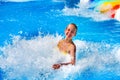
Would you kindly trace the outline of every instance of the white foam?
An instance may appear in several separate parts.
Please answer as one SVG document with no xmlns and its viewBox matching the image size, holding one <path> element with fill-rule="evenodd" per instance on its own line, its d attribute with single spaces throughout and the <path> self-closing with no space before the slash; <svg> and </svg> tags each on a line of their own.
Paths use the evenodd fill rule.
<svg viewBox="0 0 120 80">
<path fill-rule="evenodd" d="M 57 38 L 53 37 L 55 36 L 50 36 L 40 37 L 40 36 L 34 39 L 30 40 L 20 39 L 20 37 L 19 36 L 15 36 L 13 39 L 13 43 L 12 45 L 8 45 L 2 48 L 1 49 L 3 53 L 4 56 L 0 56 L 0 67 L 5 71 L 6 71 L 8 77 L 6 78 L 11 79 L 17 78 L 18 79 L 23 75 L 30 79 L 38 74 L 39 70 L 46 68 L 46 69 L 51 68 L 54 61 L 54 58 L 52 58 L 58 55 L 53 56 L 51 55 L 56 54 L 52 52 L 52 50 L 56 45 L 58 41 L 61 37 L 62 36 L 57 36 Z M 10 70 L 12 71 L 7 71 Z"/>
<path fill-rule="evenodd" d="M 115 50 L 114 48 L 113 52 L 116 58 L 116 60 L 120 62 L 120 48 L 119 47 L 115 47 Z"/>
<path fill-rule="evenodd" d="M 91 4 L 87 2 L 87 4 L 85 1 L 83 5 L 83 3 L 79 3 L 77 6 L 79 7 L 77 8 L 69 8 L 65 6 L 66 7 L 62 10 L 63 14 L 64 15 L 73 16 L 71 15 L 77 16 L 81 16 L 91 18 L 96 21 L 100 21 L 109 20 L 110 18 L 104 14 L 100 14 L 102 13 L 95 11 L 97 10 L 92 9 L 88 9 L 92 7 L 93 7 L 94 2 L 93 5 L 91 2 Z"/>
<path fill-rule="evenodd" d="M 110 50 L 109 52 L 109 49 L 104 51 L 102 48 L 107 48 L 105 49 L 112 47 L 105 44 L 89 42 L 78 40 L 74 40 L 75 43 L 77 48 L 76 54 L 76 58 L 77 56 L 86 55 L 79 58 L 81 59 L 76 59 L 76 65 L 74 66 L 68 65 L 70 66 L 64 66 L 62 67 L 58 70 L 54 70 L 52 69 L 52 65 L 56 62 L 58 58 L 60 58 L 58 53 L 54 52 L 55 46 L 56 48 L 57 42 L 63 37 L 59 35 L 54 36 L 52 35 L 47 35 L 43 37 L 41 36 L 39 36 L 29 40 L 23 39 L 22 40 L 20 36 L 14 36 L 13 39 L 13 44 L 9 44 L 5 46 L 0 48 L 0 51 L 2 51 L 2 55 L 0 55 L 0 67 L 6 74 L 6 80 L 11 80 L 16 79 L 23 80 L 24 78 L 30 80 L 32 79 L 33 80 L 37 79 L 42 80 L 46 79 L 49 80 L 55 80 L 67 78 L 72 75 L 71 79 L 73 78 L 74 80 L 74 76 L 78 76 L 75 74 L 77 73 L 81 74 L 81 72 L 90 67 L 92 68 L 92 67 L 99 71 L 100 70 L 108 69 L 108 67 L 105 66 L 114 64 L 114 60 L 116 60 L 113 55 L 114 54 L 108 53 L 112 51 Z M 114 53 L 117 53 L 119 56 L 120 51 L 118 49 L 117 52 Z M 115 70 L 117 69 L 113 67 L 110 67 L 109 69 L 113 68 Z M 102 51 L 105 54 L 101 54 Z M 117 58 L 118 60 L 119 58 L 119 57 Z"/>
<path fill-rule="evenodd" d="M 117 52 L 116 57 L 120 63 L 120 49 L 118 49 Z"/>
<path fill-rule="evenodd" d="M 79 7 L 83 7 L 81 6 L 85 7 L 86 5 L 86 7 L 91 4 L 89 4 L 90 2 L 90 0 L 80 0 L 80 3 L 78 5 Z"/>
</svg>

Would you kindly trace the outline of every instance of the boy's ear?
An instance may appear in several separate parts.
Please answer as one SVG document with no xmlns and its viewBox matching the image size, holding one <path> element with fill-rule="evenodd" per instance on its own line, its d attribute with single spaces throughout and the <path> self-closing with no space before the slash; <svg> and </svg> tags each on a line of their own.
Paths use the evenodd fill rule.
<svg viewBox="0 0 120 80">
<path fill-rule="evenodd" d="M 77 33 L 77 29 L 76 31 L 74 36 L 76 36 Z"/>
<path fill-rule="evenodd" d="M 76 36 L 76 31 L 75 34 L 74 36 Z"/>
<path fill-rule="evenodd" d="M 76 32 L 75 35 L 73 36 L 76 36 Z"/>
</svg>

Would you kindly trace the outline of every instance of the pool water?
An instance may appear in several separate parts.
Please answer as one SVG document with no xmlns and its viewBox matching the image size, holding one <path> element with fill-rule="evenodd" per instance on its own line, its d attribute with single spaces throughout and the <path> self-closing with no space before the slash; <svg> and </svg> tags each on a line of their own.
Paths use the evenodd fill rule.
<svg viewBox="0 0 120 80">
<path fill-rule="evenodd" d="M 88 0 L 84 1 L 74 0 L 72 3 L 71 0 L 15 0 L 2 0 L 0 3 L 0 80 L 120 80 L 120 26 L 120 22 L 114 19 L 109 18 L 105 15 L 101 14 L 94 9 L 99 0 L 90 0 L 92 2 L 87 2 Z M 58 56 L 53 50 L 57 44 L 60 39 L 64 38 L 64 31 L 66 27 L 70 23 L 75 23 L 78 27 L 77 35 L 73 39 L 74 43 L 75 43 L 77 48 L 76 55 L 76 66 L 67 65 L 69 66 L 64 66 L 58 70 L 54 70 L 51 68 L 53 63 L 57 60 Z"/>
</svg>

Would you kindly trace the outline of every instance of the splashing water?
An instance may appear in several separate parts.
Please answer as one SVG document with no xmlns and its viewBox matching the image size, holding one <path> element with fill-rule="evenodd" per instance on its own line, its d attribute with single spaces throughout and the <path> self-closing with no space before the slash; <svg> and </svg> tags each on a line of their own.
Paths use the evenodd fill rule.
<svg viewBox="0 0 120 80">
<path fill-rule="evenodd" d="M 53 48 L 54 50 L 56 46 L 58 41 L 63 37 L 59 35 L 54 36 L 50 35 L 47 35 L 43 37 L 39 36 L 32 39 L 31 40 L 21 39 L 20 36 L 14 36 L 13 39 L 13 43 L 0 48 L 0 49 L 2 52 L 1 56 L 0 57 L 0 65 L 1 69 L 6 73 L 4 73 L 5 79 L 10 80 L 16 79 L 21 80 L 30 80 L 30 79 L 34 80 L 38 79 L 36 80 L 57 80 L 61 79 L 65 80 L 70 79 L 75 79 L 85 71 L 88 69 L 92 70 L 92 73 L 99 73 L 100 71 L 115 72 L 119 77 L 120 71 L 119 65 L 120 67 L 120 58 L 119 60 L 120 52 L 120 47 L 119 47 L 116 45 L 112 46 L 108 44 L 102 43 L 95 43 L 82 41 L 78 40 L 74 40 L 75 43 L 77 47 L 77 54 L 76 52 L 77 57 L 77 61 L 76 66 L 63 66 L 61 69 L 57 70 L 58 71 L 52 69 L 52 65 L 58 58 L 58 53 L 54 53 Z M 114 64 L 114 68 L 113 66 Z M 94 67 L 94 71 L 93 69 Z"/>
<path fill-rule="evenodd" d="M 120 78 L 120 42 L 119 37 L 120 29 L 119 22 L 112 20 L 96 11 L 94 9 L 97 1 L 92 3 L 90 0 L 82 0 L 75 2 L 74 7 L 68 7 L 65 0 L 55 0 L 49 1 L 44 2 L 43 0 L 39 0 L 39 2 L 30 2 L 31 0 L 27 2 L 18 3 L 10 2 L 6 2 L 0 3 L 0 23 L 1 27 L 0 32 L 1 32 L 0 36 L 1 40 L 0 43 L 4 45 L 0 45 L 0 79 L 3 80 L 119 80 Z M 65 38 L 63 37 L 65 26 L 72 22 L 76 23 L 78 27 L 78 31 L 77 34 L 73 40 L 75 44 L 77 49 L 76 54 L 76 65 L 74 66 L 70 65 L 64 66 L 57 70 L 52 70 L 52 65 L 61 57 L 58 53 L 54 51 L 57 44 L 60 39 Z"/>
</svg>

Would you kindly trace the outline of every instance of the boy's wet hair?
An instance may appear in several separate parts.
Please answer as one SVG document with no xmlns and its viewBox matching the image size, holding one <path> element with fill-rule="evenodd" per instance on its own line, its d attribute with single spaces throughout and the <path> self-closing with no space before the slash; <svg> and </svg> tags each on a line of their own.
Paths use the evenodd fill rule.
<svg viewBox="0 0 120 80">
<path fill-rule="evenodd" d="M 73 23 L 69 23 L 75 26 L 75 27 L 77 31 L 77 25 Z"/>
<path fill-rule="evenodd" d="M 77 31 L 77 25 L 73 23 L 68 24 L 70 25 L 71 24 L 75 26 L 75 27 Z M 66 28 L 67 30 L 68 25 Z"/>
</svg>

